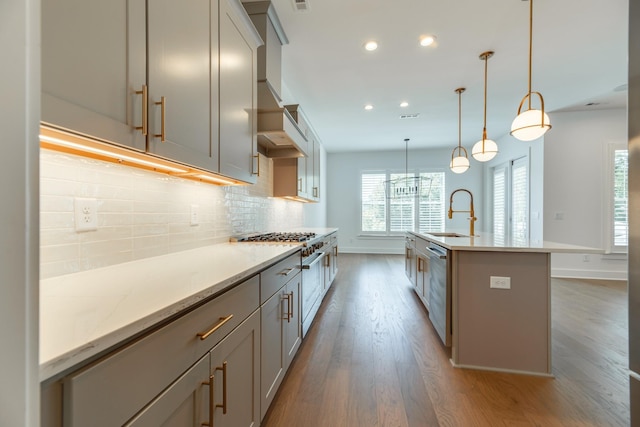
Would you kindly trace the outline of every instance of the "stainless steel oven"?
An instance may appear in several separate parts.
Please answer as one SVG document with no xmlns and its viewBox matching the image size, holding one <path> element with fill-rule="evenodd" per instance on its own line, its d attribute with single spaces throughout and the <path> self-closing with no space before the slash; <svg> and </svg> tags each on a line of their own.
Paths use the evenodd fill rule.
<svg viewBox="0 0 640 427">
<path fill-rule="evenodd" d="M 303 337 L 305 336 L 315 316 L 322 301 L 324 275 L 323 262 L 325 255 L 323 251 L 324 247 L 324 242 L 321 235 L 319 236 L 312 232 L 274 232 L 270 233 L 253 234 L 240 236 L 234 236 L 229 240 L 237 242 L 263 242 L 298 243 L 302 246 L 301 253 L 302 259 L 301 263 L 302 273 L 301 285 L 302 287 L 300 304 L 301 308 L 302 330 Z"/>
</svg>

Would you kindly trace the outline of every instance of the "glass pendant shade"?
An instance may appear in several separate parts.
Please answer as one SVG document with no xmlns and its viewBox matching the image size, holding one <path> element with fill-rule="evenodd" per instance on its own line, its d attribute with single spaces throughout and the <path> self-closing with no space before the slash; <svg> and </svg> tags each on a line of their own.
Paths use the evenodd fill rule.
<svg viewBox="0 0 640 427">
<path fill-rule="evenodd" d="M 540 110 L 534 109 L 530 109 L 519 114 L 512 123 L 511 128 L 511 135 L 522 141 L 531 141 L 539 138 L 547 132 L 551 127 L 550 120 L 547 114 Z"/>
<path fill-rule="evenodd" d="M 484 162 L 488 161 L 492 159 L 497 155 L 498 151 L 498 147 L 495 141 L 488 139 L 484 139 L 479 141 L 473 146 L 472 151 L 472 155 L 474 159 L 480 162 Z"/>
<path fill-rule="evenodd" d="M 520 141 L 532 141 L 539 138 L 547 132 L 551 127 L 550 120 L 545 111 L 543 96 L 538 92 L 532 91 L 532 61 L 533 39 L 533 0 L 529 0 L 529 56 L 528 79 L 528 91 L 521 101 L 518 109 L 516 118 L 512 122 L 510 134 Z M 540 109 L 532 109 L 532 98 L 534 95 L 538 98 L 540 105 Z M 521 110 L 526 101 L 528 103 L 528 107 L 526 111 Z"/>
<path fill-rule="evenodd" d="M 460 174 L 465 172 L 469 169 L 470 165 L 469 159 L 467 157 L 463 156 L 459 156 L 452 158 L 452 159 L 450 163 L 450 169 L 455 173 Z"/>
</svg>

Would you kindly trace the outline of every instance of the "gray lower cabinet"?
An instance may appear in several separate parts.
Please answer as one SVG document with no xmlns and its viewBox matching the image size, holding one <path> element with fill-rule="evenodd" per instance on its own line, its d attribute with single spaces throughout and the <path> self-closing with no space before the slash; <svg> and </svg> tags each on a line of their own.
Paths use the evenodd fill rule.
<svg viewBox="0 0 640 427">
<path fill-rule="evenodd" d="M 209 425 L 220 427 L 246 427 L 259 425 L 260 420 L 259 407 L 258 381 L 260 348 L 260 323 L 259 312 L 257 311 L 212 349 L 210 353 L 199 361 L 125 425 L 133 427 L 143 427 L 172 426 L 179 427 Z"/>
<path fill-rule="evenodd" d="M 261 418 L 263 418 L 281 383 L 284 376 L 302 341 L 300 313 L 300 305 L 301 275 L 299 272 L 261 306 L 261 337 L 262 341 L 261 362 Z"/>
<path fill-rule="evenodd" d="M 431 292 L 430 288 L 431 284 L 430 283 L 431 276 L 430 275 L 430 268 L 429 257 L 422 253 L 416 250 L 416 257 L 415 290 L 418 295 L 427 309 L 430 310 L 430 298 Z"/>
<path fill-rule="evenodd" d="M 135 127 L 141 127 L 143 104 L 142 90 L 146 82 L 146 6 L 144 0 L 43 0 L 41 4 L 41 39 L 42 43 L 41 70 L 42 97 L 41 106 L 41 122 L 57 128 L 71 131 L 142 151 L 146 149 L 146 137 Z"/>
<path fill-rule="evenodd" d="M 261 420 L 260 405 L 260 344 L 261 340 L 260 331 L 260 312 L 258 310 L 211 351 L 210 379 L 213 383 L 212 387 L 213 391 L 210 402 L 213 413 L 213 426 L 220 427 L 243 427 L 258 426 Z"/>
<path fill-rule="evenodd" d="M 208 421 L 209 401 L 209 390 L 207 382 L 209 377 L 209 369 L 210 363 L 209 354 L 194 365 L 133 419 L 125 424 L 126 426 L 137 427 L 147 426 L 151 427 L 164 426 L 184 427 L 189 426 L 199 426 Z"/>
</svg>

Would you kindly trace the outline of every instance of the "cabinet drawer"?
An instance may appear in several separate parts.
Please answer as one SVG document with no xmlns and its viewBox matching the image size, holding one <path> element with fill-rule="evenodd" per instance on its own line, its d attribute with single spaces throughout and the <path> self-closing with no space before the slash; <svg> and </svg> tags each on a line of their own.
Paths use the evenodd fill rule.
<svg viewBox="0 0 640 427">
<path fill-rule="evenodd" d="M 259 296 L 259 275 L 246 281 L 152 333 L 74 375 L 64 379 L 64 426 L 106 426 L 121 425 L 128 420 L 213 347 L 218 342 L 258 308 Z M 206 338 L 197 334 L 210 332 Z"/>
<path fill-rule="evenodd" d="M 261 273 L 260 298 L 260 304 L 264 303 L 292 278 L 296 274 L 301 270 L 301 256 L 300 252 L 296 252 L 296 253 L 277 263 Z"/>
</svg>

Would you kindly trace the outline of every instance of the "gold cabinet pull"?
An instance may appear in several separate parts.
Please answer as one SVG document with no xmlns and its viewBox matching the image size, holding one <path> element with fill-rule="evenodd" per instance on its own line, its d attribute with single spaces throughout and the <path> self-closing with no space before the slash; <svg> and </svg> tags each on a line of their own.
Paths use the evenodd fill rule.
<svg viewBox="0 0 640 427">
<path fill-rule="evenodd" d="M 319 197 L 318 194 L 318 187 L 313 187 L 313 197 L 317 198 Z"/>
<path fill-rule="evenodd" d="M 259 154 L 257 154 L 252 157 L 257 159 L 257 172 L 253 172 L 253 161 L 252 164 L 252 174 L 256 175 L 256 176 L 260 177 L 260 158 Z"/>
<path fill-rule="evenodd" d="M 148 132 L 148 92 L 147 85 L 142 85 L 142 90 L 134 92 L 138 95 L 142 95 L 142 125 L 134 128 L 137 130 L 141 130 L 143 136 L 147 136 Z"/>
<path fill-rule="evenodd" d="M 325 266 L 328 267 L 331 265 L 330 257 L 331 255 L 332 254 L 328 253 L 326 255 L 326 261 Z"/>
<path fill-rule="evenodd" d="M 334 257 L 337 257 L 338 255 L 338 248 L 337 244 L 334 248 Z"/>
<path fill-rule="evenodd" d="M 423 272 L 422 264 L 423 260 L 422 258 L 418 258 L 418 262 L 417 271 L 419 272 Z"/>
<path fill-rule="evenodd" d="M 207 422 L 201 423 L 202 426 L 206 426 L 213 427 L 215 406 L 214 408 L 214 375 L 211 375 L 208 382 L 203 382 L 202 385 L 207 385 L 209 389 L 209 421 Z"/>
<path fill-rule="evenodd" d="M 224 361 L 222 367 L 216 367 L 215 369 L 216 371 L 221 370 L 223 375 L 223 403 L 221 404 L 216 404 L 215 407 L 218 408 L 218 407 L 222 408 L 224 414 L 228 413 L 227 412 L 227 361 Z"/>
<path fill-rule="evenodd" d="M 197 336 L 201 339 L 199 340 L 204 340 L 208 338 L 209 336 L 215 332 L 230 320 L 233 318 L 233 314 L 231 314 L 226 317 L 220 317 L 218 322 L 209 330 L 205 332 L 198 333 Z"/>
<path fill-rule="evenodd" d="M 161 130 L 160 134 L 154 134 L 154 137 L 160 137 L 162 143 L 166 141 L 165 122 L 166 124 L 166 97 L 162 95 L 161 100 L 162 101 L 156 102 L 155 101 L 155 105 L 160 105 L 161 107 Z"/>
<path fill-rule="evenodd" d="M 283 315 L 282 319 L 287 321 L 290 322 L 291 314 L 291 302 L 290 295 L 288 294 L 284 294 L 281 299 L 282 299 L 282 301 L 286 300 L 287 302 L 287 312 Z"/>
<path fill-rule="evenodd" d="M 293 317 L 293 291 L 292 291 L 288 294 L 287 295 L 289 308 L 288 306 L 288 316 L 287 320 L 289 324 L 290 322 L 290 321 Z"/>
<path fill-rule="evenodd" d="M 291 268 L 286 269 L 278 273 L 280 275 L 287 276 L 296 271 L 296 269 L 295 267 L 291 267 Z"/>
</svg>

